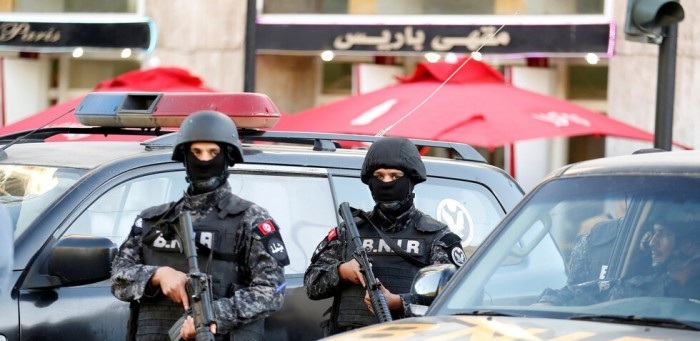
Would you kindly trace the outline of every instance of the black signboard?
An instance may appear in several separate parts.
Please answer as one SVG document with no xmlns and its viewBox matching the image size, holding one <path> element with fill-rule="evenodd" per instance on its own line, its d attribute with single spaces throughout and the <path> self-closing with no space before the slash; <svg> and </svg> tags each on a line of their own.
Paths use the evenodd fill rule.
<svg viewBox="0 0 700 341">
<path fill-rule="evenodd" d="M 256 50 L 309 51 L 333 50 L 338 51 L 376 51 L 388 53 L 431 52 L 447 52 L 464 53 L 476 51 L 493 54 L 552 54 L 609 53 L 614 39 L 612 33 L 614 28 L 611 23 L 588 24 L 525 25 L 507 25 L 502 27 L 493 25 L 341 25 L 319 24 L 279 24 L 257 23 L 256 28 Z"/>
<path fill-rule="evenodd" d="M 26 52 L 62 52 L 69 51 L 77 47 L 88 48 L 127 48 L 148 50 L 153 48 L 155 40 L 155 28 L 153 22 L 148 20 L 129 22 L 64 22 L 0 21 L 0 50 L 6 50 Z"/>
</svg>

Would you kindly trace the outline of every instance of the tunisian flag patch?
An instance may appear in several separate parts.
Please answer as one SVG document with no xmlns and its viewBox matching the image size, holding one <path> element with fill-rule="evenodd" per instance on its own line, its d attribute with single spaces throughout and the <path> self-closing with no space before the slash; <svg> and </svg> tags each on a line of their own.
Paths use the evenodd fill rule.
<svg viewBox="0 0 700 341">
<path fill-rule="evenodd" d="M 337 235 L 336 228 L 334 228 L 330 230 L 327 236 L 327 239 L 329 242 L 333 240 Z"/>
<path fill-rule="evenodd" d="M 266 236 L 275 232 L 276 232 L 274 225 L 270 220 L 266 220 L 258 225 L 257 227 L 260 231 L 262 235 L 262 236 Z"/>
</svg>

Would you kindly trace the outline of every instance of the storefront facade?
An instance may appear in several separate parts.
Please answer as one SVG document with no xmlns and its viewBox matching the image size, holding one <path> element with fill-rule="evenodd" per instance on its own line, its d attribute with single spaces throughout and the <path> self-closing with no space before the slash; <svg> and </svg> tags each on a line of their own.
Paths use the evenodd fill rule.
<svg viewBox="0 0 700 341">
<path fill-rule="evenodd" d="M 627 0 L 258 0 L 253 35 L 255 54 L 254 90 L 269 94 L 283 112 L 292 113 L 372 88 L 371 83 L 381 84 L 395 74 L 410 74 L 417 63 L 428 58 L 447 60 L 463 57 L 480 58 L 502 71 L 515 85 L 559 97 L 653 132 L 657 46 L 625 41 L 622 32 Z M 135 53 L 125 60 L 115 48 L 110 55 L 77 60 L 71 54 L 51 55 L 43 71 L 36 73 L 57 74 L 51 70 L 64 59 L 70 60 L 69 77 L 71 84 L 63 87 L 48 75 L 47 100 L 60 100 L 65 92 L 61 88 L 84 90 L 95 83 L 88 75 L 105 78 L 120 74 L 117 70 L 160 65 L 180 66 L 203 78 L 207 86 L 223 91 L 244 91 L 247 46 L 246 7 L 251 1 L 124 0 L 120 2 L 76 0 L 59 2 L 66 8 L 54 12 L 72 12 L 102 3 L 106 12 L 123 12 L 150 18 L 158 27 L 155 48 L 149 53 Z M 697 87 L 693 73 L 698 47 L 693 41 L 695 9 L 700 5 L 685 0 L 686 20 L 679 26 L 678 85 L 674 139 L 691 146 L 700 144 L 700 138 L 694 133 L 696 100 L 686 93 Z M 551 157 L 538 161 L 548 170 L 562 164 L 599 156 L 624 154 L 649 144 L 594 137 L 582 137 L 547 142 L 537 147 Z M 489 155 L 492 163 L 506 167 L 503 149 Z M 14 4 L 14 12 L 28 10 L 17 4 L 34 4 L 42 1 L 5 0 Z M 112 74 L 101 68 L 81 65 L 110 64 Z M 119 10 L 108 9 L 111 3 L 122 3 Z M 382 75 L 371 79 L 366 74 Z M 693 124 L 680 124 L 680 119 Z"/>
<path fill-rule="evenodd" d="M 100 4 L 78 1 L 53 2 L 21 1 L 1 1 L 4 12 L 0 14 L 0 54 L 2 98 L 2 124 L 8 124 L 39 111 L 52 104 L 74 98 L 90 91 L 100 81 L 140 67 L 142 56 L 152 51 L 156 44 L 156 27 L 153 21 L 137 12 L 137 7 L 125 0 Z"/>
</svg>

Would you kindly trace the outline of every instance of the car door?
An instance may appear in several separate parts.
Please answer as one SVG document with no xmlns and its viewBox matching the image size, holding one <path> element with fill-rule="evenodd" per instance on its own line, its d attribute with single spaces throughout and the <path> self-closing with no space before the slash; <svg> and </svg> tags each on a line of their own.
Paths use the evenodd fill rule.
<svg viewBox="0 0 700 341">
<path fill-rule="evenodd" d="M 129 305 L 114 298 L 111 293 L 109 279 L 90 284 L 74 286 L 61 286 L 59 281 L 49 275 L 47 261 L 54 245 L 60 240 L 75 235 L 109 238 L 116 246 L 124 240 L 137 213 L 145 207 L 169 201 L 181 194 L 186 185 L 182 171 L 172 171 L 174 167 L 161 165 L 131 170 L 103 182 L 98 187 L 89 187 L 90 181 L 84 181 L 77 185 L 90 188 L 76 188 L 49 210 L 45 216 L 54 218 L 60 215 L 65 218 L 27 269 L 27 276 L 22 279 L 18 293 L 21 340 L 124 340 L 129 312 Z M 44 218 L 35 224 L 55 224 L 55 220 Z"/>
<path fill-rule="evenodd" d="M 315 340 L 323 337 L 319 324 L 324 318 L 323 313 L 331 304 L 331 300 L 312 301 L 307 297 L 303 285 L 303 277 L 315 248 L 332 227 L 338 226 L 335 211 L 336 206 L 327 169 L 276 165 L 237 164 L 228 180 L 234 193 L 267 209 L 279 226 L 291 263 L 285 267 L 285 275 L 287 283 L 284 302 L 281 310 L 271 315 L 266 321 L 265 340 Z"/>
</svg>

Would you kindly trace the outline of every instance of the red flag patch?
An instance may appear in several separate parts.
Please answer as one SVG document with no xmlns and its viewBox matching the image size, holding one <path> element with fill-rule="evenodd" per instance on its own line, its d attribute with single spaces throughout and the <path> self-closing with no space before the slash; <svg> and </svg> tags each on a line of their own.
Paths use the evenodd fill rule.
<svg viewBox="0 0 700 341">
<path fill-rule="evenodd" d="M 257 226 L 263 236 L 266 236 L 270 234 L 275 232 L 276 230 L 273 224 L 270 220 L 268 220 L 261 223 Z"/>
<path fill-rule="evenodd" d="M 336 228 L 334 228 L 330 230 L 327 236 L 327 239 L 329 242 L 334 239 L 337 235 Z"/>
</svg>

